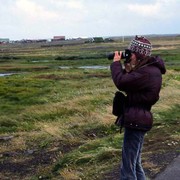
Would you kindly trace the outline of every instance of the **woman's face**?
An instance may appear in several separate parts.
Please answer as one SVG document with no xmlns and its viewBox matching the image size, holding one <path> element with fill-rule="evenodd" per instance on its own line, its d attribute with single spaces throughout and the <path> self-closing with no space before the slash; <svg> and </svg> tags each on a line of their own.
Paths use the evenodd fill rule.
<svg viewBox="0 0 180 180">
<path fill-rule="evenodd" d="M 137 57 L 136 57 L 135 53 L 132 53 L 129 63 L 127 63 L 125 64 L 125 68 L 126 72 L 129 72 L 135 68 L 135 67 L 138 63 Z"/>
<path fill-rule="evenodd" d="M 137 65 L 138 61 L 136 56 L 135 53 L 132 53 L 130 60 L 130 64 L 133 68 L 134 67 Z"/>
</svg>

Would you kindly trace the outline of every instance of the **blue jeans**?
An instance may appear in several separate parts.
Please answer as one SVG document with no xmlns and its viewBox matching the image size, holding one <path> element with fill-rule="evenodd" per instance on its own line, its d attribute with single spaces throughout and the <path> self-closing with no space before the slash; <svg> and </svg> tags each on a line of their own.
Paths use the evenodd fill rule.
<svg viewBox="0 0 180 180">
<path fill-rule="evenodd" d="M 121 175 L 120 180 L 144 180 L 146 179 L 145 174 L 142 167 L 141 162 L 141 152 L 144 140 L 145 131 L 136 130 L 127 128 L 125 128 L 124 139 L 122 151 L 122 156 L 121 171 Z"/>
</svg>

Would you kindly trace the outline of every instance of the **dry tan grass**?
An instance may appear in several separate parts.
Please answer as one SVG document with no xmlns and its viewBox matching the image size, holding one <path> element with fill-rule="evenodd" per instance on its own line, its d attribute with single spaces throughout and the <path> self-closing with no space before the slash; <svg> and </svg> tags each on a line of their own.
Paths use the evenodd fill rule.
<svg viewBox="0 0 180 180">
<path fill-rule="evenodd" d="M 152 162 L 150 162 L 147 161 L 142 163 L 143 164 L 143 168 L 148 169 L 148 170 L 152 171 L 154 171 L 152 172 L 156 174 L 160 172 L 161 168 L 157 165 Z"/>
<path fill-rule="evenodd" d="M 172 79 L 168 80 L 164 79 L 164 82 L 168 84 L 167 85 L 161 89 L 160 94 L 160 100 L 153 106 L 153 110 L 162 111 L 166 111 L 172 107 L 172 106 L 176 104 L 180 104 L 180 82 L 178 80 Z M 176 75 L 180 74 L 179 72 L 175 72 L 172 70 L 168 70 L 167 73 L 169 75 L 178 74 Z"/>
<path fill-rule="evenodd" d="M 49 122 L 51 123 L 43 122 L 39 122 L 38 124 L 37 122 L 37 127 L 41 129 L 41 131 L 47 133 L 55 138 L 61 139 L 62 135 L 66 130 L 66 129 L 63 125 L 62 127 L 62 123 L 58 122 Z"/>
<path fill-rule="evenodd" d="M 178 104 L 180 103 L 180 90 L 178 89 L 173 88 L 175 87 L 169 87 L 169 86 L 161 90 L 160 96 L 160 100 L 157 103 L 153 108 L 153 110 L 162 111 L 166 111 L 172 107 L 173 105 Z"/>
<path fill-rule="evenodd" d="M 161 46 L 163 47 L 158 47 L 152 49 L 154 50 L 170 50 L 177 49 L 177 47 L 175 46 Z"/>
<path fill-rule="evenodd" d="M 13 138 L 12 139 L 12 140 L 8 142 L 4 143 L 1 143 L 0 153 L 8 152 L 8 151 L 10 152 L 11 150 L 11 152 L 21 149 L 21 150 L 26 148 L 25 140 L 23 136 L 21 137 L 22 136 L 17 137 L 17 136 Z"/>
<path fill-rule="evenodd" d="M 18 132 L 10 134 L 14 137 L 11 140 L 3 143 L 1 143 L 0 153 L 7 152 L 13 152 L 19 150 L 24 150 L 28 148 L 27 141 L 28 140 L 33 139 L 31 138 L 36 139 L 38 137 L 39 137 L 43 134 L 45 134 L 41 131 L 31 131 L 31 133 L 27 132 Z M 4 136 L 7 134 L 2 135 Z"/>
<path fill-rule="evenodd" d="M 65 168 L 67 169 L 63 169 L 60 173 L 64 180 L 81 180 L 80 175 L 81 173 L 76 170 L 75 171 L 71 169 Z"/>
</svg>

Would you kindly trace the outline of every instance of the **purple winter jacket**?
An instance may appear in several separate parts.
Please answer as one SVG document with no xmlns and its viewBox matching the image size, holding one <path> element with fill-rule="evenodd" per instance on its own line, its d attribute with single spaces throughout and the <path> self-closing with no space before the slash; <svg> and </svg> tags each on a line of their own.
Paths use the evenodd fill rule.
<svg viewBox="0 0 180 180">
<path fill-rule="evenodd" d="M 113 62 L 111 65 L 111 72 L 113 81 L 116 86 L 120 91 L 124 91 L 127 95 L 126 100 L 126 104 L 123 117 L 124 127 L 132 128 L 142 130 L 148 131 L 152 128 L 153 120 L 152 114 L 150 110 L 151 110 L 151 106 L 155 104 L 158 100 L 162 82 L 162 74 L 165 74 L 166 71 L 163 60 L 159 56 L 155 57 L 151 57 L 148 62 L 144 65 L 133 71 L 129 73 L 127 73 L 124 71 L 120 62 Z"/>
</svg>

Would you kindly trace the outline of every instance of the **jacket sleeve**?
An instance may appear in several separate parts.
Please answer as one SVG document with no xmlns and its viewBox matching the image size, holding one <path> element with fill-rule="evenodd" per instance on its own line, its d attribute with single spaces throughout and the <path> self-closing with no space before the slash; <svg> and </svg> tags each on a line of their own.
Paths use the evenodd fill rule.
<svg viewBox="0 0 180 180">
<path fill-rule="evenodd" d="M 141 73 L 137 71 L 133 71 L 129 73 L 126 73 L 122 68 L 122 66 L 120 62 L 113 62 L 111 65 L 111 72 L 112 78 L 114 83 L 118 89 L 126 92 L 130 91 L 132 92 L 136 92 L 142 89 L 146 88 L 147 78 L 148 80 L 149 75 L 147 74 Z"/>
</svg>

